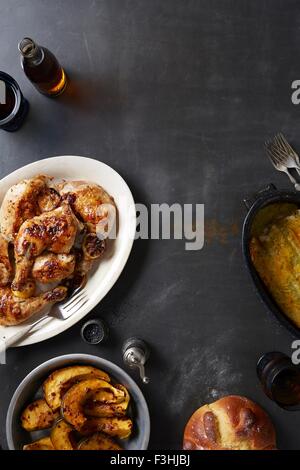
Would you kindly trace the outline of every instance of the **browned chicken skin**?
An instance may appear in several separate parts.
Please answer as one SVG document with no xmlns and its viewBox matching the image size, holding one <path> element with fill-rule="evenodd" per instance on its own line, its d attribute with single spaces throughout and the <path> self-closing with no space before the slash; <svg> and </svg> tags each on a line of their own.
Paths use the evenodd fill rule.
<svg viewBox="0 0 300 470">
<path fill-rule="evenodd" d="M 61 301 L 66 297 L 67 291 L 66 287 L 59 286 L 52 290 L 35 297 L 31 297 L 27 299 L 22 300 L 14 296 L 10 288 L 6 287 L 0 288 L 0 325 L 5 326 L 12 326 L 23 322 L 35 314 L 40 312 L 44 308 L 49 305 L 53 305 L 55 303 Z"/>
<path fill-rule="evenodd" d="M 0 233 L 0 287 L 6 286 L 10 281 L 12 276 L 12 269 L 9 257 L 8 246 L 9 246 L 7 241 Z"/>
<path fill-rule="evenodd" d="M 96 226 L 109 216 L 110 218 L 110 226 L 112 226 L 116 216 L 116 207 L 113 199 L 103 188 L 96 184 L 83 181 L 67 181 L 57 185 L 55 187 L 63 199 L 67 201 L 71 206 L 75 213 L 83 222 L 87 224 L 91 232 L 96 232 Z"/>
<path fill-rule="evenodd" d="M 60 254 L 48 253 L 39 256 L 35 259 L 32 271 L 32 278 L 41 283 L 58 282 L 69 277 L 73 274 L 75 266 L 75 255 L 71 254 Z"/>
<path fill-rule="evenodd" d="M 31 179 L 24 180 L 13 186 L 8 190 L 5 196 L 0 209 L 0 233 L 10 242 L 14 240 L 17 234 L 19 229 L 24 221 L 33 217 L 40 213 L 38 205 L 38 195 L 46 186 L 49 179 L 46 175 L 39 175 Z"/>
<path fill-rule="evenodd" d="M 61 254 L 68 254 L 73 246 L 76 236 L 78 225 L 77 220 L 69 206 L 64 203 L 62 206 L 52 211 L 46 212 L 38 216 L 32 218 L 24 222 L 21 227 L 16 238 L 15 245 L 16 273 L 12 284 L 12 288 L 15 294 L 24 298 L 29 297 L 32 293 L 32 287 L 28 288 L 28 281 L 34 261 L 34 258 L 41 254 L 46 249 L 54 253 Z"/>
<path fill-rule="evenodd" d="M 49 187 L 45 187 L 41 192 L 38 197 L 37 201 L 39 209 L 41 213 L 51 211 L 53 210 L 59 206 L 61 202 L 61 198 L 58 192 L 53 188 Z"/>
<path fill-rule="evenodd" d="M 85 278 L 94 261 L 102 256 L 106 248 L 107 227 L 112 228 L 116 217 L 116 207 L 113 199 L 101 186 L 84 181 L 75 181 L 63 182 L 55 186 L 51 184 L 52 178 L 44 175 L 38 175 L 30 179 L 24 180 L 13 186 L 7 191 L 0 209 L 0 325 L 16 325 L 26 320 L 46 306 L 62 300 L 67 296 L 67 287 L 60 286 L 40 295 L 34 296 L 36 282 L 45 283 L 64 281 L 64 284 L 75 283 Z M 14 247 L 14 263 L 15 275 L 10 261 L 9 244 Z"/>
</svg>

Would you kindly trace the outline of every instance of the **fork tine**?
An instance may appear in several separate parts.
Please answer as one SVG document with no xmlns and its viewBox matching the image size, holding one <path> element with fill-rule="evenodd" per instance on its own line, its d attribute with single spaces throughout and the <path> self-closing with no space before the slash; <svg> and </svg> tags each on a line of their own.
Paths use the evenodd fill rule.
<svg viewBox="0 0 300 470">
<path fill-rule="evenodd" d="M 63 306 L 62 309 L 67 312 L 68 312 L 73 309 L 76 305 L 78 305 L 81 301 L 86 299 L 86 296 L 84 292 L 83 295 L 75 300 L 75 304 L 74 302 L 67 306 L 68 307 Z"/>
<path fill-rule="evenodd" d="M 81 290 L 74 295 L 70 297 L 67 301 L 62 304 L 63 307 L 66 307 L 73 303 L 73 301 L 77 299 L 77 298 L 85 291 Z"/>
<path fill-rule="evenodd" d="M 88 302 L 88 298 L 83 298 L 81 302 L 76 305 L 76 307 L 73 311 L 73 309 L 70 309 L 66 311 L 69 315 L 72 310 L 72 315 L 74 314 L 80 309 Z"/>
<path fill-rule="evenodd" d="M 278 150 L 281 150 L 286 151 L 286 148 L 282 141 L 280 137 L 280 134 L 276 134 L 274 137 L 273 144 L 277 149 L 278 147 Z"/>
<path fill-rule="evenodd" d="M 298 154 L 295 151 L 291 146 L 282 133 L 280 133 L 275 136 L 275 139 L 277 143 L 277 144 L 284 152 L 289 154 L 297 158 L 298 158 Z"/>
<path fill-rule="evenodd" d="M 278 162 L 284 164 L 288 156 L 287 152 L 284 152 L 277 147 L 273 143 L 270 148 L 270 152 L 275 156 L 277 157 Z"/>
<path fill-rule="evenodd" d="M 82 292 L 77 297 L 72 299 L 68 304 L 62 306 L 65 308 L 69 308 L 76 304 L 81 298 L 85 296 L 85 294 L 86 293 Z"/>
<path fill-rule="evenodd" d="M 282 162 L 282 158 L 279 156 L 278 156 L 277 152 L 274 152 L 274 149 L 269 147 L 266 150 L 268 155 L 272 162 L 274 162 L 276 164 L 281 164 Z"/>
<path fill-rule="evenodd" d="M 292 149 L 285 139 L 284 138 L 282 134 L 277 134 L 274 139 L 275 144 L 280 152 L 284 152 L 284 154 L 287 154 L 294 153 Z"/>
<path fill-rule="evenodd" d="M 265 140 L 264 146 L 267 153 L 269 157 L 273 159 L 273 155 L 272 148 L 273 142 L 271 140 L 267 140 L 266 142 Z"/>
<path fill-rule="evenodd" d="M 287 141 L 283 135 L 282 133 L 278 133 L 275 137 L 276 139 L 283 148 L 290 147 Z"/>
<path fill-rule="evenodd" d="M 294 153 L 294 150 L 293 149 L 282 133 L 278 134 L 278 141 L 281 142 L 283 148 L 287 148 L 288 149 L 292 152 Z"/>
<path fill-rule="evenodd" d="M 272 141 L 273 140 L 267 140 L 264 142 L 264 146 L 267 148 L 271 145 Z"/>
<path fill-rule="evenodd" d="M 272 165 L 277 169 L 277 168 L 280 164 L 275 160 L 273 159 L 271 155 L 268 154 L 268 157 Z"/>
</svg>

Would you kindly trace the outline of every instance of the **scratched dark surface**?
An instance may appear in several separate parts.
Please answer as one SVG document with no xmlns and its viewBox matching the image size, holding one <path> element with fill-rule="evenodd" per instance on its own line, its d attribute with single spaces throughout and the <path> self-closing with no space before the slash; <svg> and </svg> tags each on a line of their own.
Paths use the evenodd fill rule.
<svg viewBox="0 0 300 470">
<path fill-rule="evenodd" d="M 16 134 L 0 133 L 0 175 L 4 176 L 20 166 L 48 156 L 74 154 L 94 157 L 114 167 L 128 182 L 138 203 L 205 203 L 206 236 L 205 245 L 202 251 L 185 251 L 183 240 L 137 241 L 124 271 L 114 288 L 89 316 L 101 316 L 109 324 L 111 335 L 107 345 L 99 347 L 85 345 L 79 338 L 80 324 L 60 335 L 42 343 L 8 352 L 7 366 L 0 366 L 0 443 L 5 446 L 5 417 L 10 398 L 22 378 L 38 364 L 54 356 L 74 352 L 84 352 L 103 356 L 121 365 L 121 344 L 128 336 L 139 335 L 150 343 L 153 352 L 146 369 L 152 384 L 142 387 L 150 408 L 152 427 L 150 449 L 180 448 L 185 423 L 197 407 L 224 394 L 244 394 L 260 403 L 271 414 L 277 430 L 279 449 L 295 449 L 300 447 L 300 414 L 283 411 L 264 396 L 256 379 L 255 364 L 260 354 L 272 350 L 291 351 L 292 336 L 273 319 L 259 300 L 243 263 L 240 232 L 245 212 L 241 199 L 272 181 L 281 187 L 290 187 L 285 175 L 275 174 L 261 148 L 265 139 L 280 130 L 300 149 L 300 108 L 291 103 L 291 81 L 300 78 L 299 44 L 300 32 L 300 3 L 296 0 L 184 0 L 52 0 L 0 0 L 0 69 L 14 75 L 31 104 L 30 114 L 23 128 Z M 56 53 L 70 75 L 71 85 L 65 95 L 55 101 L 48 100 L 35 91 L 20 69 L 17 47 L 18 39 L 29 35 Z"/>
</svg>

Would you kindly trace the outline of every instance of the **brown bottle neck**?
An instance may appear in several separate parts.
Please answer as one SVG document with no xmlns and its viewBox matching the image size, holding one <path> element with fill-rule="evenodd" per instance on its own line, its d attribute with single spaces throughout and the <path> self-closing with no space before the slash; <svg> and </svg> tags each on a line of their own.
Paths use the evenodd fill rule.
<svg viewBox="0 0 300 470">
<path fill-rule="evenodd" d="M 18 47 L 21 54 L 23 63 L 26 63 L 26 65 L 31 66 L 36 66 L 40 64 L 43 60 L 44 58 L 44 53 L 43 48 L 36 44 L 32 39 L 28 38 L 24 38 L 19 44 Z"/>
</svg>

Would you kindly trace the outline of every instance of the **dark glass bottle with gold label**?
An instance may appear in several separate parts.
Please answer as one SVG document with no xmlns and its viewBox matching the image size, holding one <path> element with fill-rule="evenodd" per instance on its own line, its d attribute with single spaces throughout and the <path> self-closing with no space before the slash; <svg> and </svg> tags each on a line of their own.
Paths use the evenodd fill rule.
<svg viewBox="0 0 300 470">
<path fill-rule="evenodd" d="M 38 45 L 31 38 L 25 38 L 19 43 L 18 47 L 21 54 L 21 65 L 28 79 L 31 81 L 38 91 L 45 95 L 54 97 L 60 95 L 65 90 L 67 82 L 65 72 L 52 52 L 46 48 Z"/>
</svg>

